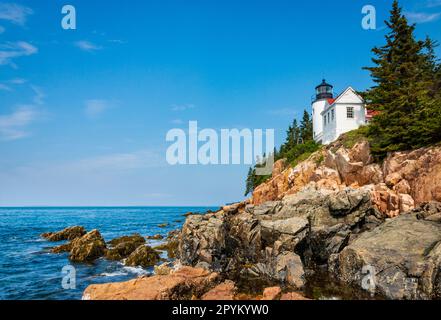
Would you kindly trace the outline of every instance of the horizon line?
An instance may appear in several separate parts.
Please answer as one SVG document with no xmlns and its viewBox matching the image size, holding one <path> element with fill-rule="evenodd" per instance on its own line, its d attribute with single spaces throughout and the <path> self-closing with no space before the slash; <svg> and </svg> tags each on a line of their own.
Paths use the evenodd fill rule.
<svg viewBox="0 0 441 320">
<path fill-rule="evenodd" d="M 134 205 L 130 206 L 124 205 L 105 205 L 107 206 L 99 205 L 95 206 L 91 205 L 76 205 L 72 206 L 66 205 L 53 205 L 43 206 L 39 205 L 31 206 L 33 205 L 27 206 L 1 206 L 0 204 L 0 209 L 17 209 L 24 208 L 22 209 L 31 208 L 156 208 L 182 208 L 201 207 L 199 208 L 206 207 L 222 207 L 219 205 L 185 205 L 181 206 L 177 205 Z"/>
</svg>

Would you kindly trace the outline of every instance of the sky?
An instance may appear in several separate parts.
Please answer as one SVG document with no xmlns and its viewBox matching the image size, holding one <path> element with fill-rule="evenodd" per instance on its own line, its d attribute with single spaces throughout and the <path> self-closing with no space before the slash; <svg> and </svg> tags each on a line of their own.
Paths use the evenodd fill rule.
<svg viewBox="0 0 441 320">
<path fill-rule="evenodd" d="M 315 86 L 324 78 L 333 84 L 337 93 L 349 86 L 361 91 L 373 85 L 368 72 L 361 69 L 371 64 L 371 48 L 384 43 L 385 24 L 392 1 L 378 0 L 305 1 L 259 0 L 114 1 L 58 0 L 22 1 L 0 0 L 0 206 L 215 206 L 243 200 L 244 182 L 249 166 L 243 165 L 168 165 L 165 152 L 170 145 L 165 136 L 173 128 L 188 128 L 188 121 L 198 121 L 199 128 L 226 129 L 275 129 L 277 146 L 283 142 L 286 129 L 295 117 L 301 117 L 304 109 L 309 110 Z M 428 35 L 441 42 L 441 0 L 402 0 L 401 4 L 410 21 L 417 24 L 416 36 L 422 38 Z M 374 5 L 377 12 L 377 30 L 364 30 L 361 25 L 363 5 Z M 61 9 L 67 3 L 76 8 L 76 30 L 63 30 Z"/>
</svg>

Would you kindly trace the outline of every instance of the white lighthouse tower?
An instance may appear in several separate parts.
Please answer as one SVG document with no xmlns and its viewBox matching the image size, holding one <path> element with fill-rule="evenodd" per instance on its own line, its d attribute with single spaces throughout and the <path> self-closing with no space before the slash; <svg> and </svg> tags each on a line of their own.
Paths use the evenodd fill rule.
<svg viewBox="0 0 441 320">
<path fill-rule="evenodd" d="M 327 83 L 324 79 L 321 84 L 316 87 L 316 93 L 312 103 L 313 130 L 314 140 L 320 144 L 323 140 L 323 118 L 322 113 L 327 105 L 333 104 L 329 101 L 333 99 L 333 86 Z"/>
</svg>

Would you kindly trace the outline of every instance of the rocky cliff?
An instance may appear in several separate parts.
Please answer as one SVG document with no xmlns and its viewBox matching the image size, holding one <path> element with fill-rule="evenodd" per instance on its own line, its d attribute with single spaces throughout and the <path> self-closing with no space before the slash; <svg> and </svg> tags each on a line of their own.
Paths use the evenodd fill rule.
<svg viewBox="0 0 441 320">
<path fill-rule="evenodd" d="M 315 184 L 319 189 L 335 191 L 340 191 L 348 187 L 354 188 L 367 187 L 371 190 L 372 200 L 380 212 L 389 217 L 393 217 L 403 212 L 407 211 L 424 202 L 433 201 L 441 201 L 441 146 L 425 148 L 409 152 L 399 152 L 391 154 L 384 160 L 382 164 L 376 163 L 371 155 L 368 141 L 361 141 L 350 148 L 345 147 L 341 139 L 313 154 L 309 159 L 292 168 L 287 168 L 283 160 L 276 162 L 271 180 L 257 187 L 253 194 L 252 203 L 258 205 L 271 201 L 279 200 L 288 195 L 295 194 L 309 184 Z"/>
<path fill-rule="evenodd" d="M 371 279 L 375 279 L 372 296 L 393 299 L 428 299 L 441 297 L 441 258 L 439 248 L 441 244 L 441 206 L 437 201 L 441 201 L 441 146 L 391 154 L 380 164 L 373 161 L 367 141 L 362 141 L 347 149 L 341 141 L 337 141 L 293 168 L 287 168 L 283 160 L 277 162 L 274 167 L 273 178 L 256 189 L 252 198 L 244 202 L 224 207 L 218 212 L 188 217 L 182 230 L 179 251 L 182 264 L 200 267 L 218 272 L 239 283 L 246 282 L 256 284 L 263 281 L 264 285 L 277 284 L 288 290 L 303 290 L 318 273 L 326 272 L 328 277 L 346 286 L 362 290 L 366 289 L 366 270 L 376 270 Z"/>
<path fill-rule="evenodd" d="M 148 279 L 119 284 L 93 286 L 87 289 L 85 298 L 99 299 L 128 298 L 160 298 L 236 299 L 246 292 L 259 293 L 259 297 L 299 299 L 298 291 L 305 293 L 311 298 L 318 298 L 311 291 L 312 284 L 325 287 L 331 282 L 336 285 L 336 293 L 351 289 L 348 298 L 425 299 L 441 299 L 441 202 L 441 168 L 441 147 L 437 146 L 413 151 L 390 154 L 382 163 L 374 162 L 367 141 L 361 141 L 348 149 L 342 139 L 312 155 L 309 159 L 290 169 L 283 160 L 275 162 L 272 179 L 257 188 L 251 199 L 201 215 L 189 215 L 178 238 L 177 255 L 177 266 L 184 265 L 184 273 L 165 275 L 158 274 Z M 212 278 L 204 288 L 199 285 Z M 171 283 L 163 288 L 161 283 Z"/>
</svg>

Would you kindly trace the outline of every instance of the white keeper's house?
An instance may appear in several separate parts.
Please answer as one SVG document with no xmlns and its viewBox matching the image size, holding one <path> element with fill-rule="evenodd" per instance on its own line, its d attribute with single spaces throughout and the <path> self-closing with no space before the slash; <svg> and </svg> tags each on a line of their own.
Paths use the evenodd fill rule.
<svg viewBox="0 0 441 320">
<path fill-rule="evenodd" d="M 316 87 L 316 93 L 313 98 L 312 107 L 313 131 L 315 141 L 326 145 L 336 140 L 340 135 L 349 131 L 354 130 L 367 123 L 372 118 L 372 113 L 367 111 L 363 98 L 351 87 L 349 87 L 336 97 L 334 97 L 333 86 L 324 81 Z"/>
</svg>

